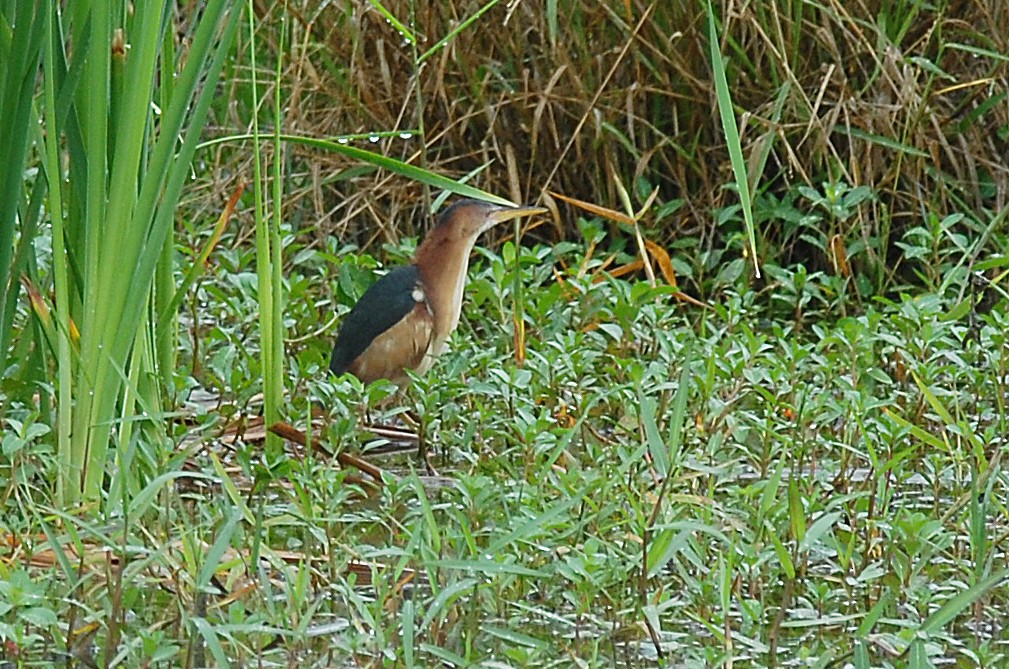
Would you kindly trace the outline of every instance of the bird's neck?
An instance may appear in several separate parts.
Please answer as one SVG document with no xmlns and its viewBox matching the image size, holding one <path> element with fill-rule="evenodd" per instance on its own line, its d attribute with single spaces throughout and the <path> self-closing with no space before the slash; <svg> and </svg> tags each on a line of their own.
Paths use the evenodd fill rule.
<svg viewBox="0 0 1009 669">
<path fill-rule="evenodd" d="M 425 289 L 425 296 L 431 306 L 435 322 L 435 334 L 443 340 L 455 329 L 459 322 L 462 298 L 468 267 L 469 258 L 475 243 L 475 238 L 463 240 L 453 239 L 441 234 L 429 234 L 416 252 L 416 262 L 420 270 L 422 283 Z"/>
</svg>

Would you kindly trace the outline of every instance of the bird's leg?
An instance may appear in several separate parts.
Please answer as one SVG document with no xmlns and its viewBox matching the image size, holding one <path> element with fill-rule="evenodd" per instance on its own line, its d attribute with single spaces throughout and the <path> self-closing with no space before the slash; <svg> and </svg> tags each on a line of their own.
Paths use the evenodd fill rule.
<svg viewBox="0 0 1009 669">
<path fill-rule="evenodd" d="M 376 416 L 382 416 L 387 409 L 394 403 L 398 395 L 398 392 L 378 400 L 374 406 L 368 401 L 365 405 L 365 420 L 364 425 L 366 428 L 377 427 L 387 427 L 376 422 Z"/>
<path fill-rule="evenodd" d="M 431 456 L 429 452 L 427 434 L 428 423 L 424 407 L 420 406 L 416 410 L 408 408 L 401 416 L 404 422 L 413 429 L 417 442 L 417 455 L 423 464 L 429 475 L 438 475 L 431 461 Z M 413 396 L 414 386 L 409 386 L 404 392 L 405 403 L 409 406 L 417 407 L 417 401 Z"/>
<path fill-rule="evenodd" d="M 427 422 L 421 414 L 418 418 L 417 432 L 418 442 L 418 457 L 424 464 L 430 476 L 438 476 L 431 462 L 431 456 L 428 450 L 427 431 Z"/>
<path fill-rule="evenodd" d="M 368 434 L 368 444 L 377 439 L 388 443 L 378 446 L 372 445 L 369 449 L 370 454 L 378 454 L 399 453 L 413 448 L 413 442 L 417 440 L 416 423 L 405 410 L 399 412 L 390 420 L 386 414 L 390 407 L 401 404 L 406 400 L 402 389 L 393 394 L 380 400 L 374 405 L 364 405 L 369 410 L 359 428 Z"/>
<path fill-rule="evenodd" d="M 430 451 L 427 436 L 428 423 L 422 417 L 419 421 L 419 428 L 417 432 L 418 438 L 418 456 L 423 463 L 429 476 L 440 476 L 432 461 L 436 454 Z"/>
</svg>

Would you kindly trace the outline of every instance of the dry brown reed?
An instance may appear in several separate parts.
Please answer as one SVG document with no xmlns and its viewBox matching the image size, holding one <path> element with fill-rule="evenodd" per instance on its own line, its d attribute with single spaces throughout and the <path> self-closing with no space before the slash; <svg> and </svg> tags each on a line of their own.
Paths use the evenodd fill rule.
<svg viewBox="0 0 1009 669">
<path fill-rule="evenodd" d="M 630 186 L 639 204 L 657 187 L 656 208 L 680 198 L 684 205 L 660 222 L 653 216 L 642 219 L 647 235 L 661 243 L 695 237 L 699 247 L 719 246 L 725 239 L 712 213 L 735 201 L 727 152 L 715 105 L 703 4 L 692 2 L 625 0 L 498 3 L 420 64 L 420 56 L 487 3 L 469 1 L 385 3 L 388 10 L 419 38 L 410 43 L 366 0 L 258 4 L 260 32 L 274 59 L 282 11 L 291 30 L 284 59 L 285 131 L 321 137 L 380 131 L 420 130 L 423 139 L 393 137 L 362 145 L 457 178 L 476 171 L 473 184 L 520 201 L 535 202 L 546 189 L 620 209 L 616 181 Z M 933 12 L 916 2 L 823 1 L 721 2 L 715 7 L 744 149 L 752 171 L 766 154 L 763 172 L 750 176 L 758 194 L 781 196 L 803 183 L 820 189 L 823 182 L 868 186 L 879 195 L 839 232 L 848 240 L 865 239 L 885 254 L 901 231 L 929 212 L 967 211 L 980 222 L 1005 206 L 1009 184 L 1009 63 L 1009 2 L 938 1 Z M 340 156 L 297 147 L 289 155 L 288 219 L 366 246 L 415 233 L 432 196 L 421 185 L 355 164 Z M 764 252 L 781 264 L 793 259 L 795 244 L 769 214 L 758 213 Z M 244 170 L 241 152 L 221 151 L 213 175 L 221 180 Z M 229 93 L 238 110 L 246 75 L 240 65 Z M 577 212 L 561 207 L 564 233 L 574 235 Z M 230 133 L 243 115 L 217 120 Z M 219 182 L 210 191 L 228 192 Z"/>
</svg>

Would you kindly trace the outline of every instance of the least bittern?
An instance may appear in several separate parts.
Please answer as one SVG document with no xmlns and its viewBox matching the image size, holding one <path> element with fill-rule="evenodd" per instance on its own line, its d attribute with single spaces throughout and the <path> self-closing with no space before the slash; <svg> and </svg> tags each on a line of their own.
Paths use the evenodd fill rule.
<svg viewBox="0 0 1009 669">
<path fill-rule="evenodd" d="M 406 369 L 418 374 L 425 373 L 445 348 L 447 340 L 458 324 L 470 254 L 479 235 L 499 223 L 523 216 L 544 213 L 546 209 L 535 207 L 508 207 L 465 198 L 448 207 L 417 249 L 413 264 L 393 269 L 370 287 L 354 306 L 342 323 L 331 357 L 330 368 L 336 376 L 348 371 L 366 383 L 379 379 L 401 382 L 407 380 Z"/>
</svg>

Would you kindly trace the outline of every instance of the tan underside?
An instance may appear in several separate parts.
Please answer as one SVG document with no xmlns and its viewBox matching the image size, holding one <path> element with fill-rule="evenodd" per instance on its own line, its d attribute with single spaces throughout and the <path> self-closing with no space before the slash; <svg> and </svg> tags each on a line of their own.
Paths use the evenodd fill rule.
<svg viewBox="0 0 1009 669">
<path fill-rule="evenodd" d="M 428 353 L 434 328 L 433 318 L 426 304 L 421 302 L 400 321 L 377 337 L 350 365 L 349 371 L 366 384 L 378 379 L 387 379 L 394 382 L 402 382 L 407 378 L 403 370 L 410 369 L 419 374 L 424 372 L 430 367 L 432 360 Z"/>
<path fill-rule="evenodd" d="M 426 263 L 421 269 L 421 276 L 434 319 L 431 347 L 431 358 L 437 357 L 444 351 L 448 339 L 457 326 L 461 315 L 461 306 L 470 254 L 475 240 L 471 240 L 464 244 L 447 245 L 437 248 L 438 262 Z"/>
</svg>

